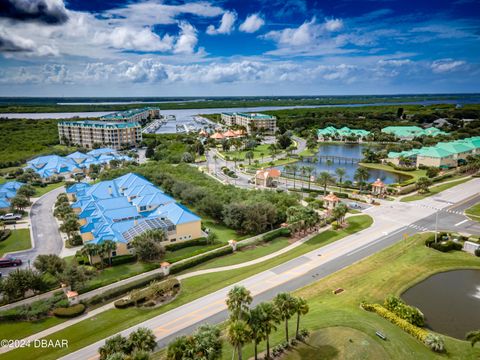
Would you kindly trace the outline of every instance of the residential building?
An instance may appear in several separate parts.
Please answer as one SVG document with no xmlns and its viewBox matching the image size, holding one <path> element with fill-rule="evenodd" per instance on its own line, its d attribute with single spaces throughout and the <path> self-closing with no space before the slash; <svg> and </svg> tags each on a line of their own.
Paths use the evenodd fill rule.
<svg viewBox="0 0 480 360">
<path fill-rule="evenodd" d="M 277 131 L 276 122 L 277 120 L 275 116 L 258 113 L 238 113 L 222 113 L 221 116 L 222 121 L 228 126 L 241 126 L 246 129 L 248 134 L 250 134 L 254 131 L 262 131 L 266 134 L 273 135 Z"/>
<path fill-rule="evenodd" d="M 17 181 L 10 181 L 0 185 L 0 210 L 9 210 L 10 208 L 10 203 L 11 199 L 15 197 L 17 192 L 17 191 L 25 184 Z"/>
<path fill-rule="evenodd" d="M 263 169 L 257 170 L 254 179 L 256 187 L 257 186 L 268 187 L 272 187 L 276 185 L 281 174 L 280 170 L 272 168 L 270 169 Z"/>
<path fill-rule="evenodd" d="M 93 148 L 96 144 L 112 147 L 117 149 L 134 146 L 138 146 L 142 140 L 142 129 L 140 123 L 136 122 L 120 122 L 92 121 L 87 120 L 83 121 L 62 121 L 58 123 L 58 127 L 60 143 L 66 145 L 76 145 L 88 148 Z"/>
<path fill-rule="evenodd" d="M 27 162 L 26 169 L 32 169 L 45 181 L 49 181 L 59 176 L 62 176 L 66 178 L 71 178 L 78 174 L 88 174 L 91 165 L 96 165 L 104 167 L 109 165 L 110 161 L 114 160 L 121 161 L 131 161 L 132 159 L 125 155 L 119 154 L 115 149 L 107 148 L 101 148 L 92 150 L 85 154 L 77 151 L 65 157 L 54 155 L 41 156 L 33 159 Z"/>
<path fill-rule="evenodd" d="M 113 256 L 129 254 L 134 254 L 131 242 L 135 237 L 151 229 L 162 229 L 166 235 L 166 243 L 188 240 L 198 238 L 203 235 L 201 228 L 201 219 L 196 215 L 170 197 L 143 177 L 133 173 L 129 173 L 114 180 L 100 182 L 94 185 L 84 184 L 75 184 L 67 189 L 67 195 L 73 202 L 71 206 L 79 218 L 80 228 L 80 233 L 84 243 L 100 244 L 107 240 L 111 240 L 118 244 Z"/>
<path fill-rule="evenodd" d="M 100 116 L 100 120 L 104 121 L 113 122 L 133 122 L 144 123 L 150 119 L 160 119 L 160 109 L 155 107 L 146 107 L 148 108 L 134 109 L 108 114 L 101 117 Z"/>
<path fill-rule="evenodd" d="M 240 129 L 238 130 L 228 130 L 222 133 L 220 132 L 216 132 L 208 137 L 215 140 L 219 140 L 237 138 L 244 137 L 245 135 L 245 131 Z"/>
<path fill-rule="evenodd" d="M 448 135 L 448 133 L 442 131 L 435 127 L 431 127 L 426 129 L 416 126 L 389 126 L 380 130 L 384 133 L 391 134 L 397 138 L 401 140 L 411 140 L 416 137 L 423 136 L 432 136 L 434 137 L 440 135 Z"/>
<path fill-rule="evenodd" d="M 448 142 L 442 142 L 430 147 L 423 147 L 419 149 L 413 149 L 408 151 L 398 152 L 392 152 L 388 153 L 386 161 L 395 164 L 393 165 L 415 164 L 417 167 L 422 166 L 431 166 L 443 168 L 449 168 L 461 165 L 467 162 L 469 156 L 480 154 L 480 137 L 474 137 Z"/>
<path fill-rule="evenodd" d="M 319 141 L 338 140 L 343 141 L 354 140 L 360 142 L 366 140 L 367 136 L 371 134 L 371 132 L 366 130 L 360 129 L 351 129 L 345 126 L 339 129 L 332 126 L 325 127 L 327 128 L 317 130 L 317 136 Z"/>
</svg>

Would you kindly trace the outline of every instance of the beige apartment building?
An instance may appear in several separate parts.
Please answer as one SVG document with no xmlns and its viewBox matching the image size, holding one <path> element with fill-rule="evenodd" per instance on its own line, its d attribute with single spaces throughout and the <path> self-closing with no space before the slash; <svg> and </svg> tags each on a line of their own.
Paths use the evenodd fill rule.
<svg viewBox="0 0 480 360">
<path fill-rule="evenodd" d="M 249 135 L 253 130 L 262 131 L 266 134 L 273 135 L 277 131 L 276 122 L 277 120 L 275 116 L 268 115 L 259 113 L 222 113 L 221 116 L 222 121 L 228 126 L 232 126 L 236 125 L 245 127 Z"/>
<path fill-rule="evenodd" d="M 95 121 L 63 121 L 58 123 L 58 127 L 60 143 L 65 145 L 72 144 L 92 149 L 95 143 L 101 146 L 107 146 L 116 149 L 131 146 L 136 146 L 140 144 L 142 140 L 142 129 L 140 124 L 136 122 L 117 122 Z"/>
</svg>

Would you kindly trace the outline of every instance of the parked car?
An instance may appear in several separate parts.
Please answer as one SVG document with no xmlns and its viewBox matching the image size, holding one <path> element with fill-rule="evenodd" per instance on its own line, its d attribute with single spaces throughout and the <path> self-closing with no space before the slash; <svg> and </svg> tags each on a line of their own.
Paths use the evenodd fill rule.
<svg viewBox="0 0 480 360">
<path fill-rule="evenodd" d="M 360 209 L 361 207 L 358 203 L 354 202 L 351 202 L 347 205 L 351 208 L 356 209 Z"/>
<path fill-rule="evenodd" d="M 11 257 L 7 257 L 3 258 L 0 258 L 0 267 L 14 267 L 22 265 L 22 260 L 17 258 Z"/>
<path fill-rule="evenodd" d="M 0 220 L 20 220 L 22 219 L 22 215 L 18 214 L 10 213 L 8 213 L 0 217 Z"/>
</svg>

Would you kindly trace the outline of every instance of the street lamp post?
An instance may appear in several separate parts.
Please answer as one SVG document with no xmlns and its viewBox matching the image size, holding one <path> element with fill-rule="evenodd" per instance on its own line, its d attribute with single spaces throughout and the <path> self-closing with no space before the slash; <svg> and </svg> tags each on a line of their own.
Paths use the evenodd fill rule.
<svg viewBox="0 0 480 360">
<path fill-rule="evenodd" d="M 437 243 L 438 226 L 438 214 L 439 210 L 437 208 L 436 213 L 435 228 L 435 243 Z"/>
</svg>

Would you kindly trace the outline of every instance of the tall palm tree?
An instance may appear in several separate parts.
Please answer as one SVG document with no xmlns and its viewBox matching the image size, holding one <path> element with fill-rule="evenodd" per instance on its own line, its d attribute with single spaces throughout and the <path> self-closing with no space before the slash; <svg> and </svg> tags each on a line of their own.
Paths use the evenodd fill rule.
<svg viewBox="0 0 480 360">
<path fill-rule="evenodd" d="M 103 249 L 108 256 L 109 261 L 109 265 L 112 266 L 112 254 L 117 248 L 117 246 L 115 242 L 111 240 L 107 240 L 101 245 Z"/>
<path fill-rule="evenodd" d="M 346 172 L 345 168 L 340 168 L 340 167 L 335 170 L 337 176 L 338 176 L 340 188 L 340 193 L 342 192 L 343 188 L 343 179 L 346 174 Z"/>
<path fill-rule="evenodd" d="M 152 352 L 155 348 L 157 344 L 156 342 L 156 338 L 151 329 L 144 327 L 140 327 L 129 335 L 128 341 L 131 349 L 137 351 L 143 351 Z"/>
<path fill-rule="evenodd" d="M 364 190 L 363 189 L 363 183 L 367 181 L 370 175 L 367 169 L 363 167 L 359 166 L 361 167 L 358 167 L 355 173 L 354 178 L 357 182 L 359 182 L 360 187 L 360 191 Z"/>
<path fill-rule="evenodd" d="M 93 256 L 97 255 L 99 250 L 99 248 L 97 244 L 90 243 L 86 243 L 80 251 L 81 254 L 87 256 L 89 260 L 90 264 L 92 264 L 92 260 Z"/>
<path fill-rule="evenodd" d="M 257 360 L 258 358 L 258 344 L 265 339 L 264 327 L 263 326 L 264 318 L 262 309 L 259 305 L 249 311 L 248 324 L 252 331 L 252 339 L 254 342 L 254 359 Z"/>
<path fill-rule="evenodd" d="M 299 336 L 299 334 L 300 316 L 303 315 L 307 314 L 309 311 L 309 307 L 307 302 L 304 298 L 298 297 L 296 300 L 295 306 L 295 310 L 297 314 L 296 336 L 297 339 Z"/>
<path fill-rule="evenodd" d="M 319 175 L 317 179 L 317 182 L 324 187 L 324 196 L 326 196 L 327 191 L 327 187 L 328 185 L 333 183 L 334 182 L 334 178 L 333 177 L 330 173 L 326 171 L 322 171 Z"/>
<path fill-rule="evenodd" d="M 294 164 L 291 164 L 290 167 L 291 172 L 293 176 L 294 182 L 294 190 L 296 187 L 296 176 L 298 172 L 299 168 L 298 165 Z"/>
<path fill-rule="evenodd" d="M 315 169 L 314 167 L 309 165 L 309 166 L 304 167 L 306 168 L 306 172 L 308 177 L 308 188 L 310 191 L 311 185 L 311 177 Z"/>
<path fill-rule="evenodd" d="M 236 285 L 229 291 L 226 302 L 227 307 L 231 314 L 231 318 L 238 320 L 241 320 L 244 314 L 248 312 L 248 305 L 253 301 L 250 291 L 243 286 Z"/>
<path fill-rule="evenodd" d="M 295 298 L 288 293 L 279 293 L 274 299 L 273 301 L 279 313 L 280 318 L 285 322 L 285 327 L 286 341 L 289 342 L 288 327 L 288 321 L 295 312 L 295 306 L 296 302 Z"/>
<path fill-rule="evenodd" d="M 249 151 L 245 153 L 245 157 L 248 161 L 248 164 L 251 165 L 251 161 L 254 157 L 254 155 L 253 151 Z"/>
<path fill-rule="evenodd" d="M 480 330 L 474 330 L 476 331 L 471 331 L 466 334 L 466 340 L 470 341 L 472 348 L 478 342 L 480 342 Z"/>
<path fill-rule="evenodd" d="M 257 305 L 261 310 L 262 322 L 262 330 L 265 337 L 266 342 L 267 354 L 266 358 L 270 360 L 270 348 L 269 337 L 272 331 L 276 331 L 277 327 L 276 326 L 280 319 L 278 311 L 276 307 L 272 303 L 268 302 L 263 302 Z"/>
<path fill-rule="evenodd" d="M 252 332 L 250 326 L 245 321 L 241 320 L 237 320 L 233 319 L 228 323 L 227 330 L 227 338 L 231 345 L 237 350 L 238 356 L 238 360 L 242 360 L 242 349 L 243 345 L 251 341 Z"/>
</svg>

